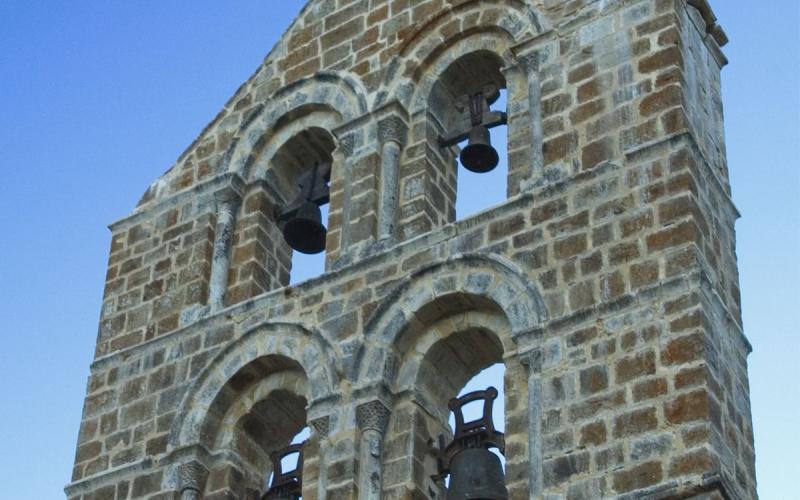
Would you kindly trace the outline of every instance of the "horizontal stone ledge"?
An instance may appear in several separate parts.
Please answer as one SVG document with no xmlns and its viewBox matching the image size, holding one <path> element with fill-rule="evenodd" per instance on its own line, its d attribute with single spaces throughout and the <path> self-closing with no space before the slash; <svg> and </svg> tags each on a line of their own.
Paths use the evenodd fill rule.
<svg viewBox="0 0 800 500">
<path fill-rule="evenodd" d="M 147 457 L 138 461 L 107 470 L 85 478 L 69 483 L 64 489 L 67 496 L 71 496 L 84 494 L 92 492 L 102 487 L 131 477 L 135 474 L 152 470 L 154 465 L 152 458 Z"/>
<path fill-rule="evenodd" d="M 112 223 L 108 226 L 111 231 L 115 232 L 127 229 L 151 215 L 175 206 L 185 201 L 189 198 L 204 193 L 210 196 L 222 188 L 229 187 L 239 192 L 243 192 L 245 184 L 242 178 L 236 173 L 229 172 L 214 177 L 208 180 L 176 193 L 171 194 L 165 198 L 156 201 L 152 204 L 146 204 L 143 206 L 135 208 L 133 213 Z"/>
<path fill-rule="evenodd" d="M 699 495 L 716 491 L 722 495 L 722 498 L 729 499 L 739 498 L 739 495 L 730 495 L 730 488 L 726 488 L 726 481 L 722 479 L 718 473 L 705 474 L 699 483 L 680 484 L 674 480 L 647 488 L 633 491 L 624 494 L 617 497 L 620 500 L 638 500 L 644 497 L 655 499 L 688 499 L 695 498 Z"/>
<path fill-rule="evenodd" d="M 595 305 L 558 318 L 554 318 L 547 322 L 542 327 L 546 337 L 557 335 L 596 319 L 608 313 L 613 313 L 631 307 L 641 307 L 649 304 L 672 291 L 682 289 L 689 291 L 691 282 L 691 274 L 702 274 L 703 270 L 698 270 L 688 275 L 667 279 L 633 292 L 618 297 L 612 300 L 601 302 Z"/>
<path fill-rule="evenodd" d="M 234 316 L 246 316 L 252 311 L 262 310 L 278 304 L 288 296 L 300 296 L 313 294 L 317 290 L 359 273 L 384 259 L 390 259 L 412 254 L 423 248 L 431 248 L 444 243 L 474 228 L 487 226 L 489 222 L 501 218 L 524 207 L 533 201 L 532 193 L 521 193 L 501 203 L 463 220 L 452 223 L 435 230 L 368 255 L 318 276 L 292 286 L 274 289 L 243 302 L 235 304 L 198 318 L 195 322 L 186 324 L 178 329 L 140 344 L 96 358 L 92 364 L 92 370 L 101 369 L 121 358 L 128 358 L 134 353 L 152 351 L 169 344 L 188 331 L 219 326 L 229 323 Z"/>
</svg>

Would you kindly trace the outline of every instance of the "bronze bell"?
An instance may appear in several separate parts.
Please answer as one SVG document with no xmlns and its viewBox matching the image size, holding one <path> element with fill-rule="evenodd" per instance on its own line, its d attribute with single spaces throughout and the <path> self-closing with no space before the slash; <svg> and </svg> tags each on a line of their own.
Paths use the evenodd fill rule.
<svg viewBox="0 0 800 500">
<path fill-rule="evenodd" d="M 504 473 L 498 456 L 485 448 L 474 448 L 463 450 L 456 454 L 451 463 L 450 480 L 446 497 L 447 500 L 485 499 L 490 500 L 507 500 L 509 496 L 505 483 Z"/>
<path fill-rule="evenodd" d="M 462 118 L 456 126 L 444 136 L 440 136 L 438 141 L 440 148 L 450 147 L 460 143 L 467 138 L 469 144 L 460 152 L 460 162 L 467 169 L 476 173 L 484 173 L 492 170 L 499 164 L 499 156 L 497 151 L 491 144 L 489 129 L 507 123 L 507 116 L 505 112 L 492 111 L 490 106 L 499 96 L 499 90 L 496 85 L 488 84 L 479 91 L 461 97 L 457 106 L 458 111 L 462 113 Z"/>
<path fill-rule="evenodd" d="M 492 170 L 499 164 L 499 157 L 497 151 L 491 145 L 490 133 L 487 127 L 483 125 L 477 125 L 472 127 L 469 133 L 469 140 L 468 145 L 460 152 L 460 160 L 464 167 L 469 170 L 476 173 L 484 173 Z"/>
<path fill-rule="evenodd" d="M 306 254 L 316 254 L 322 252 L 325 248 L 327 231 L 321 220 L 321 211 L 319 207 L 315 202 L 307 201 L 300 205 L 297 209 L 293 216 L 286 221 L 283 230 L 283 235 L 287 243 L 296 251 Z"/>
<path fill-rule="evenodd" d="M 484 391 L 475 391 L 449 401 L 448 406 L 455 416 L 455 430 L 452 443 L 444 446 L 444 436 L 440 436 L 439 454 L 437 458 L 439 473 L 433 479 L 440 480 L 449 475 L 450 478 L 446 496 L 447 500 L 485 499 L 490 500 L 507 500 L 508 496 L 503 470 L 498 456 L 491 452 L 488 448 L 497 448 L 501 453 L 505 454 L 505 441 L 503 433 L 495 430 L 492 415 L 493 400 L 499 395 L 493 386 Z M 464 421 L 463 406 L 478 400 L 483 400 L 483 413 L 481 418 L 468 422 Z"/>
<path fill-rule="evenodd" d="M 283 236 L 288 245 L 296 251 L 307 254 L 316 254 L 325 250 L 327 231 L 322 222 L 320 206 L 329 202 L 329 189 L 327 184 L 329 181 L 331 168 L 330 164 L 316 164 L 299 179 L 300 191 L 297 196 L 288 206 L 276 207 L 276 217 L 283 225 Z"/>
</svg>

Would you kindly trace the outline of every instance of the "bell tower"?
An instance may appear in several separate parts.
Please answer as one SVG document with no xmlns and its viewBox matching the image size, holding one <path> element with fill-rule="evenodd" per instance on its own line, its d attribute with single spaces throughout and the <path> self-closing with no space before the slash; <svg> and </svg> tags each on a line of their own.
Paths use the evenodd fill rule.
<svg viewBox="0 0 800 500">
<path fill-rule="evenodd" d="M 738 213 L 730 197 L 719 81 L 726 38 L 707 0 L 311 0 L 255 73 L 170 169 L 150 186 L 131 215 L 111 225 L 112 239 L 96 348 L 87 390 L 68 499 L 436 499 L 757 498 L 747 361 L 751 347 L 742 330 L 734 226 Z M 465 219 L 456 217 L 459 176 L 476 176 L 505 186 L 506 200 Z M 325 273 L 304 283 L 290 284 L 296 253 L 324 253 Z M 464 393 L 467 382 L 494 363 L 505 367 L 503 382 Z M 503 402 L 503 416 L 492 418 L 491 407 Z M 478 406 L 478 418 L 465 416 L 464 408 Z"/>
</svg>

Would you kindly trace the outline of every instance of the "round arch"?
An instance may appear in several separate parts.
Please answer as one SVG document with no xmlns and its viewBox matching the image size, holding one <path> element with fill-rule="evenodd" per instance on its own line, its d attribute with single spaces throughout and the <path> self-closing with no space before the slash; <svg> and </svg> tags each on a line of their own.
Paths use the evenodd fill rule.
<svg viewBox="0 0 800 500">
<path fill-rule="evenodd" d="M 224 394 L 226 387 L 233 378 L 248 366 L 270 356 L 291 360 L 306 381 L 297 387 L 306 386 L 308 403 L 335 396 L 338 385 L 338 376 L 334 361 L 341 358 L 338 349 L 320 334 L 291 323 L 268 323 L 253 328 L 234 341 L 211 361 L 188 389 L 180 405 L 169 436 L 169 447 L 175 449 L 202 444 L 207 450 L 213 449 L 217 432 L 208 432 L 209 419 L 222 417 L 214 414 L 214 405 Z"/>
<path fill-rule="evenodd" d="M 378 379 L 385 382 L 394 379 L 398 363 L 396 351 L 405 347 L 400 344 L 404 333 L 410 329 L 432 324 L 447 315 L 477 310 L 501 312 L 503 318 L 497 321 L 506 322 L 508 335 L 501 339 L 505 349 L 511 348 L 516 337 L 542 325 L 547 319 L 546 309 L 540 294 L 524 272 L 508 261 L 494 256 L 466 254 L 425 267 L 408 277 L 386 297 L 365 326 L 365 345 L 359 353 L 354 369 L 357 385 L 370 385 Z"/>
<path fill-rule="evenodd" d="M 288 371 L 270 375 L 246 389 L 228 410 L 223 418 L 220 430 L 215 439 L 215 448 L 224 448 L 233 446 L 235 426 L 259 403 L 268 399 L 271 395 L 282 392 L 286 392 L 300 396 L 307 396 L 309 388 L 308 382 L 304 374 L 298 371 Z"/>
<path fill-rule="evenodd" d="M 254 117 L 244 123 L 237 133 L 237 137 L 232 143 L 226 154 L 226 169 L 246 179 L 253 163 L 262 155 L 263 149 L 269 142 L 281 144 L 270 140 L 276 129 L 281 127 L 296 116 L 296 110 L 303 109 L 325 114 L 326 127 L 330 132 L 334 128 L 354 120 L 368 111 L 366 92 L 361 83 L 353 77 L 332 72 L 321 72 L 314 75 L 297 81 L 277 91 Z M 308 116 L 309 113 L 300 112 L 299 116 Z"/>
<path fill-rule="evenodd" d="M 341 115 L 331 109 L 316 109 L 293 119 L 284 126 L 277 127 L 273 134 L 264 137 L 263 144 L 258 148 L 259 154 L 252 156 L 247 165 L 244 178 L 249 182 L 268 179 L 271 174 L 270 165 L 277 152 L 293 138 L 306 131 L 313 129 L 324 130 L 331 138 L 335 145 L 336 141 L 331 131 L 341 124 Z"/>
<path fill-rule="evenodd" d="M 531 7 L 519 0 L 470 0 L 442 13 L 420 27 L 405 43 L 390 63 L 376 100 L 378 106 L 393 98 L 397 98 L 413 113 L 423 105 L 436 79 L 452 62 L 469 53 L 482 50 L 491 52 L 511 64 L 508 53 L 510 48 L 549 29 L 546 19 Z M 452 29 L 452 21 L 463 18 L 459 30 Z"/>
</svg>

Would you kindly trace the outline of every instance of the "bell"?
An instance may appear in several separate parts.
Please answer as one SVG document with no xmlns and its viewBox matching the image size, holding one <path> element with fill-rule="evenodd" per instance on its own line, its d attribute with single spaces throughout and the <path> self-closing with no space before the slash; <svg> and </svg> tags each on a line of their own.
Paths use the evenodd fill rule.
<svg viewBox="0 0 800 500">
<path fill-rule="evenodd" d="M 325 248 L 327 231 L 321 221 L 321 212 L 319 206 L 315 203 L 310 201 L 306 201 L 299 207 L 294 215 L 285 224 L 283 230 L 283 234 L 286 241 L 290 247 L 299 252 L 306 254 L 316 254 L 322 252 Z"/>
<path fill-rule="evenodd" d="M 504 473 L 498 456 L 485 448 L 470 448 L 461 450 L 452 459 L 450 471 L 450 479 L 446 497 L 447 500 L 475 500 L 479 499 L 494 500 L 507 500 L 509 496 L 505 484 Z"/>
<path fill-rule="evenodd" d="M 483 391 L 474 391 L 457 398 L 453 398 L 447 403 L 455 419 L 455 428 L 452 442 L 446 446 L 444 435 L 438 436 L 440 441 L 437 459 L 439 474 L 433 476 L 433 480 L 443 480 L 448 474 L 450 478 L 446 496 L 446 500 L 466 500 L 470 499 L 507 500 L 508 496 L 503 470 L 498 456 L 491 452 L 488 448 L 496 448 L 505 455 L 505 435 L 494 428 L 492 413 L 493 402 L 499 394 L 493 386 Z M 465 422 L 462 406 L 470 403 L 483 400 L 483 416 L 476 420 Z"/>
<path fill-rule="evenodd" d="M 460 160 L 464 167 L 469 170 L 476 173 L 483 173 L 488 172 L 495 168 L 500 160 L 497 151 L 492 147 L 488 128 L 483 125 L 476 125 L 471 128 L 468 138 L 468 145 L 460 152 Z"/>
</svg>

